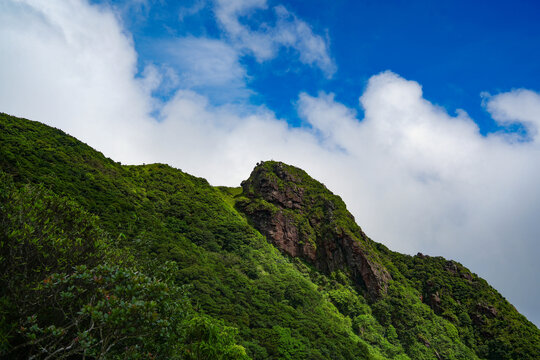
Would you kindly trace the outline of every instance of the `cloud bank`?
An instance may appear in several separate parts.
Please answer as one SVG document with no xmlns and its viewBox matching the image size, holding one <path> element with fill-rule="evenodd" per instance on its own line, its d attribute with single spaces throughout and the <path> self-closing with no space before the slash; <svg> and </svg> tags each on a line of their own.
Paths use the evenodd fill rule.
<svg viewBox="0 0 540 360">
<path fill-rule="evenodd" d="M 540 323 L 537 282 L 540 227 L 537 217 L 540 212 L 540 137 L 540 94 L 522 89 L 495 95 L 483 94 L 484 107 L 503 126 L 522 126 L 523 133 L 503 132 L 482 136 L 473 120 L 461 109 L 453 115 L 423 98 L 421 86 L 390 71 L 372 76 L 359 100 L 365 114 L 363 119 L 328 93 L 300 94 L 297 100 L 298 113 L 307 126 L 292 128 L 268 108 L 241 102 L 216 106 L 196 89 L 207 81 L 226 82 L 242 79 L 245 75 L 233 49 L 240 45 L 261 59 L 276 55 L 258 49 L 252 37 L 275 44 L 320 49 L 319 39 L 306 30 L 315 43 L 301 45 L 302 22 L 279 7 L 273 11 L 285 18 L 267 29 L 249 30 L 239 20 L 250 11 L 267 6 L 265 1 L 217 2 L 216 14 L 227 35 L 239 44 L 225 45 L 210 39 L 197 39 L 197 46 L 180 43 L 175 49 L 178 57 L 197 49 L 203 59 L 223 55 L 215 64 L 237 70 L 214 78 L 212 71 L 193 60 L 179 60 L 192 78 L 179 76 L 178 83 L 198 84 L 177 91 L 164 103 L 151 95 L 165 80 L 163 70 L 149 65 L 142 77 L 137 75 L 137 57 L 132 40 L 110 8 L 93 6 L 79 0 L 39 1 L 26 0 L 0 2 L 0 111 L 37 120 L 62 129 L 117 160 L 125 163 L 164 162 L 208 179 L 212 184 L 236 186 L 247 177 L 257 161 L 271 159 L 280 160 L 302 167 L 343 198 L 367 234 L 394 250 L 410 253 L 422 252 L 456 259 L 484 277 L 534 322 Z M 305 63 L 321 65 L 321 61 L 306 55 Z M 149 115 L 159 111 L 159 121 Z"/>
</svg>

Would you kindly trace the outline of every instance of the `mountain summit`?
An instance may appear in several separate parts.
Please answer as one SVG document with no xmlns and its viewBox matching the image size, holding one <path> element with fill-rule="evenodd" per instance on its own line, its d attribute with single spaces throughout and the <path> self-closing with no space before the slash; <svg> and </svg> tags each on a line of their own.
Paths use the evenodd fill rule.
<svg viewBox="0 0 540 360">
<path fill-rule="evenodd" d="M 476 359 L 540 359 L 540 331 L 486 282 L 455 261 L 420 254 L 413 256 L 399 254 L 370 239 L 357 224 L 341 199 L 300 169 L 274 160 L 257 164 L 249 178 L 236 188 L 210 186 L 207 181 L 163 164 L 135 166 L 119 164 L 63 132 L 39 123 L 0 113 L 0 357 L 12 359 L 80 358 L 97 359 Z"/>
<path fill-rule="evenodd" d="M 391 276 L 385 268 L 370 241 L 355 222 L 341 198 L 333 194 L 322 184 L 311 178 L 302 170 L 280 162 L 269 161 L 258 164 L 251 174 L 250 178 L 242 183 L 243 193 L 248 199 L 238 202 L 238 206 L 247 216 L 256 229 L 266 236 L 268 240 L 284 253 L 293 257 L 299 257 L 326 274 L 341 270 L 347 273 L 359 290 L 364 291 L 374 300 L 385 294 Z"/>
</svg>

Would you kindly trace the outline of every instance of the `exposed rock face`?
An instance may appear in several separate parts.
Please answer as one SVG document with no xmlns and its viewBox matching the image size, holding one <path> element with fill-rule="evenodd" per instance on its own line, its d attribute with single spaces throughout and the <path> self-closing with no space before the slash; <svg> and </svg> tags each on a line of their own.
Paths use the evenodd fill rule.
<svg viewBox="0 0 540 360">
<path fill-rule="evenodd" d="M 457 264 L 453 261 L 450 260 L 446 262 L 445 266 L 445 270 L 453 275 L 457 275 L 459 274 L 459 270 Z"/>
<path fill-rule="evenodd" d="M 244 203 L 239 203 L 239 207 L 248 217 L 256 228 L 273 244 L 283 252 L 293 257 L 300 257 L 320 270 L 327 273 L 337 270 L 348 271 L 360 288 L 365 289 L 371 298 L 377 298 L 384 293 L 391 278 L 386 269 L 379 263 L 375 252 L 371 249 L 366 236 L 354 222 L 354 218 L 346 209 L 340 198 L 332 194 L 321 184 L 313 180 L 302 171 L 282 163 L 270 162 L 259 164 L 253 171 L 249 179 L 242 183 L 243 191 L 249 200 Z"/>
<path fill-rule="evenodd" d="M 469 271 L 464 269 L 461 265 L 459 268 L 455 261 L 450 260 L 446 262 L 445 266 L 445 270 L 455 276 L 459 276 L 464 279 L 468 280 L 469 282 L 473 282 L 473 278 Z"/>
<path fill-rule="evenodd" d="M 248 214 L 257 229 L 264 235 L 277 247 L 283 252 L 293 257 L 300 257 L 305 259 L 312 263 L 316 261 L 316 248 L 314 244 L 308 241 L 306 242 L 300 241 L 300 235 L 297 227 L 293 219 L 280 212 L 273 213 L 262 210 L 258 210 Z"/>
<path fill-rule="evenodd" d="M 476 305 L 476 310 L 480 313 L 490 318 L 494 318 L 496 317 L 498 313 L 497 309 L 493 306 L 492 305 L 484 304 L 479 303 L 479 304 Z"/>
<path fill-rule="evenodd" d="M 324 271 L 331 272 L 348 266 L 354 279 L 364 284 L 369 294 L 374 298 L 379 297 L 382 293 L 386 291 L 388 281 L 391 279 L 387 271 L 380 265 L 369 259 L 366 252 L 361 245 L 360 241 L 347 234 L 340 229 L 336 230 L 336 238 L 322 242 L 322 248 L 319 252 L 319 260 L 323 261 L 317 266 Z"/>
<path fill-rule="evenodd" d="M 430 303 L 429 305 L 433 308 L 436 313 L 440 313 L 441 311 L 441 301 L 440 296 L 438 291 L 430 295 Z"/>
<path fill-rule="evenodd" d="M 256 167 L 249 179 L 242 183 L 244 190 L 250 187 L 260 196 L 267 201 L 275 204 L 283 208 L 292 209 L 301 209 L 303 205 L 304 188 L 300 187 L 301 182 L 301 178 L 286 171 L 283 164 L 278 163 L 274 168 L 274 176 L 270 176 L 269 172 L 265 168 L 261 166 Z M 288 186 L 280 186 L 280 180 L 285 181 Z"/>
<path fill-rule="evenodd" d="M 436 312 L 434 313 L 440 314 L 441 312 L 441 299 L 439 291 L 435 290 L 434 289 L 435 285 L 432 281 L 428 280 L 425 285 L 425 287 L 424 291 L 426 296 L 422 296 L 421 300 L 429 306 Z"/>
</svg>

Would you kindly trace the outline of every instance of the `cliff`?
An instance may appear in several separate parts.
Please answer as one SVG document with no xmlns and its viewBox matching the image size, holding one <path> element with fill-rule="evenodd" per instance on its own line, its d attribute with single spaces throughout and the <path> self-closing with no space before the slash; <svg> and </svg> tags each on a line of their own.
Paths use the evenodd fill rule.
<svg viewBox="0 0 540 360">
<path fill-rule="evenodd" d="M 309 177 L 303 170 L 278 162 L 269 161 L 258 164 L 248 179 L 241 184 L 247 200 L 238 202 L 239 209 L 244 212 L 256 229 L 266 236 L 268 240 L 284 253 L 293 257 L 299 257 L 328 275 L 337 270 L 342 270 L 351 276 L 358 288 L 366 293 L 373 299 L 381 297 L 386 291 L 391 276 L 381 263 L 374 249 L 370 246 L 369 241 L 346 208 L 341 198 L 331 193 L 324 185 Z"/>
</svg>

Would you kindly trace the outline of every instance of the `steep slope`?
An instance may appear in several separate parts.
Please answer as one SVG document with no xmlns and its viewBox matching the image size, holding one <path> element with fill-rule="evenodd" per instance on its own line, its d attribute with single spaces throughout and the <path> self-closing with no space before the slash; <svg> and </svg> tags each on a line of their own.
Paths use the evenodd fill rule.
<svg viewBox="0 0 540 360">
<path fill-rule="evenodd" d="M 0 115 L 0 165 L 2 170 L 11 175 L 17 184 L 29 183 L 43 186 L 57 194 L 74 200 L 85 209 L 99 216 L 99 223 L 114 241 L 112 246 L 125 250 L 132 259 L 131 265 L 150 275 L 160 276 L 158 266 L 168 261 L 174 261 L 178 269 L 170 276 L 177 285 L 189 285 L 189 298 L 197 310 L 221 319 L 238 329 L 240 342 L 253 359 L 275 358 L 342 359 L 369 358 L 378 352 L 354 334 L 347 320 L 315 286 L 257 232 L 248 225 L 246 221 L 224 198 L 222 192 L 208 185 L 206 180 L 194 177 L 165 165 L 123 166 L 104 157 L 87 146 L 59 131 L 35 122 Z"/>
<path fill-rule="evenodd" d="M 264 162 L 256 167 L 248 180 L 242 183 L 243 193 L 248 199 L 237 203 L 239 208 L 245 213 L 257 229 L 282 251 L 293 257 L 300 257 L 328 275 L 337 270 L 346 270 L 358 286 L 372 298 L 378 298 L 384 295 L 391 277 L 388 272 L 382 265 L 377 253 L 346 208 L 342 200 L 330 192 L 323 185 L 312 179 L 303 171 L 279 162 Z"/>
<path fill-rule="evenodd" d="M 18 189 L 24 184 L 46 188 L 52 195 L 70 199 L 85 211 L 98 216 L 97 224 L 105 233 L 103 261 L 118 261 L 131 269 L 168 282 L 173 287 L 187 285 L 186 294 L 196 313 L 204 313 L 215 319 L 212 326 L 228 341 L 219 343 L 212 356 L 198 358 L 242 358 L 223 355 L 234 345 L 228 327 L 237 328 L 237 341 L 252 359 L 359 359 L 363 358 L 470 359 L 478 357 L 496 359 L 539 358 L 540 332 L 486 283 L 458 264 L 444 259 L 396 254 L 371 240 L 360 229 L 340 199 L 299 169 L 277 162 L 260 163 L 240 188 L 214 188 L 205 181 L 165 165 L 122 166 L 60 131 L 35 122 L 0 114 L 0 168 Z M 16 313 L 6 316 L 12 308 L 2 305 L 0 328 L 3 351 L 9 351 L 23 336 L 19 328 L 28 314 Z M 31 279 L 17 281 L 30 288 L 51 275 L 45 270 Z M 179 349 L 194 349 L 189 336 L 180 338 Z M 180 322 L 181 334 L 193 329 L 193 322 Z M 7 247 L 1 245 L 0 266 L 4 266 Z M 9 303 L 11 295 L 3 290 L 0 304 Z M 8 217 L 8 199 L 0 210 Z M 82 258 L 78 262 L 88 267 L 96 265 Z M 10 231 L 3 236 L 14 241 Z"/>
<path fill-rule="evenodd" d="M 258 164 L 247 181 L 242 182 L 243 197 L 238 197 L 237 207 L 246 214 L 252 224 L 285 254 L 302 259 L 324 273 L 329 274 L 340 269 L 351 279 L 351 283 L 369 300 L 375 316 L 381 324 L 395 327 L 402 343 L 411 357 L 419 358 L 422 352 L 416 352 L 415 346 L 419 341 L 427 346 L 447 335 L 450 339 L 455 327 L 462 343 L 474 350 L 479 356 L 492 359 L 515 358 L 537 358 L 540 344 L 538 329 L 523 316 L 484 280 L 473 274 L 461 264 L 438 257 L 432 257 L 420 254 L 414 257 L 392 252 L 382 245 L 374 242 L 363 233 L 341 199 L 333 194 L 322 184 L 312 179 L 303 170 L 278 162 L 271 161 Z M 429 306 L 438 317 L 422 316 L 424 304 Z M 451 354 L 435 352 L 437 357 L 446 358 Z"/>
<path fill-rule="evenodd" d="M 534 359 L 539 357 L 540 347 L 540 339 L 538 329 L 522 315 L 494 289 L 483 279 L 472 273 L 462 265 L 454 261 L 450 261 L 440 257 L 432 257 L 418 253 L 415 257 L 388 251 L 385 247 L 379 244 L 380 250 L 386 253 L 410 285 L 417 289 L 420 294 L 422 301 L 430 306 L 436 314 L 447 319 L 457 327 L 464 343 L 475 350 L 480 357 L 491 359 Z"/>
</svg>

